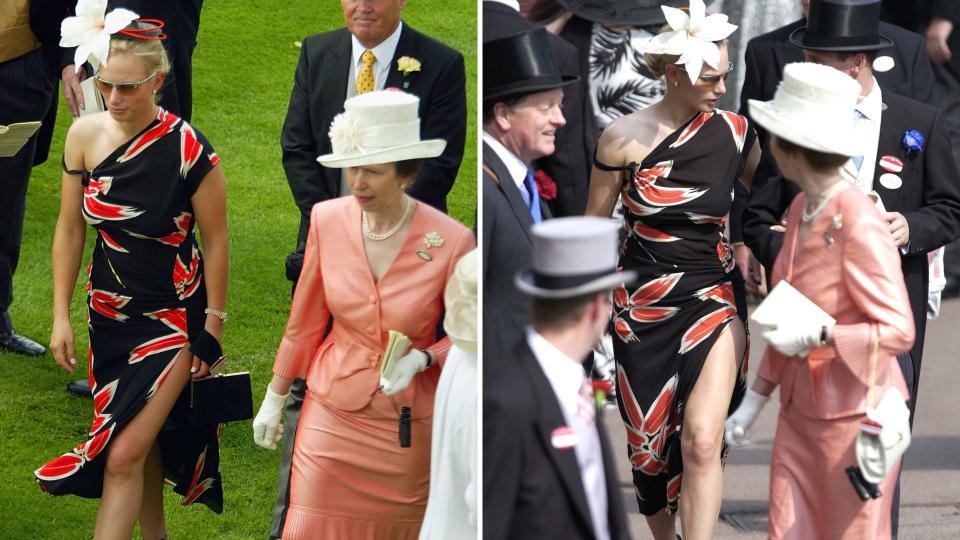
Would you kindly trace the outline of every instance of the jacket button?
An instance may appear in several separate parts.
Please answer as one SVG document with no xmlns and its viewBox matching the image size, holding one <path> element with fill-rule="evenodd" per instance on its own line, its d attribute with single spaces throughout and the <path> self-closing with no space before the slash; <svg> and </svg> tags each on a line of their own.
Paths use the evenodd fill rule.
<svg viewBox="0 0 960 540">
<path fill-rule="evenodd" d="M 374 335 L 375 333 L 375 329 L 372 327 L 368 327 L 366 331 L 367 331 L 368 335 Z"/>
<path fill-rule="evenodd" d="M 375 296 L 370 296 L 369 298 L 369 302 L 372 304 L 376 304 L 377 299 L 376 298 Z"/>
</svg>

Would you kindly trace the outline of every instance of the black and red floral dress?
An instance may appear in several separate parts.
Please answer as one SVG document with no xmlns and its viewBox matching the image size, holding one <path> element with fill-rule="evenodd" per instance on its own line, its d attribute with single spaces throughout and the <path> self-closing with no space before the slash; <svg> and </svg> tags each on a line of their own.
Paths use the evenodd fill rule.
<svg viewBox="0 0 960 540">
<path fill-rule="evenodd" d="M 685 403 L 719 334 L 735 316 L 747 321 L 742 277 L 735 269 L 731 247 L 723 233 L 733 199 L 734 182 L 741 175 L 756 135 L 744 116 L 719 110 L 699 114 L 660 143 L 641 163 L 619 168 L 597 164 L 601 169 L 626 171 L 621 196 L 625 220 L 620 265 L 640 274 L 635 286 L 617 288 L 614 292 L 615 309 L 612 324 L 618 403 L 628 436 L 628 450 L 640 512 L 649 516 L 666 507 L 671 513 L 677 510 L 683 471 L 680 438 Z M 747 361 L 743 359 L 729 409 L 733 411 L 744 396 Z"/>
<path fill-rule="evenodd" d="M 94 415 L 86 440 L 34 472 L 41 487 L 50 494 L 101 497 L 108 444 L 137 415 L 165 381 L 180 350 L 204 328 L 206 301 L 201 253 L 194 234 L 195 226 L 191 197 L 219 159 L 204 137 L 178 116 L 160 109 L 157 118 L 134 138 L 118 148 L 91 171 L 66 171 L 81 175 L 84 189 L 82 215 L 98 233 L 88 271 L 89 377 L 94 399 Z M 166 479 L 183 498 L 183 506 L 199 501 L 219 513 L 223 502 L 219 469 L 218 426 L 191 427 L 185 416 L 186 400 L 178 400 L 159 435 Z"/>
</svg>

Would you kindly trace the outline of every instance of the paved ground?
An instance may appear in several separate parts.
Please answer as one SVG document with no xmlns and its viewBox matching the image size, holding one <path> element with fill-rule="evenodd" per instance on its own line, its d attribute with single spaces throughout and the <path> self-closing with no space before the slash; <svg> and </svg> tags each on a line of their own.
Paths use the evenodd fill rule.
<svg viewBox="0 0 960 540">
<path fill-rule="evenodd" d="M 914 426 L 913 443 L 906 455 L 902 480 L 902 500 L 900 540 L 960 539 L 960 389 L 960 299 L 944 302 L 940 318 L 928 323 L 917 415 Z M 725 494 L 716 539 L 765 539 L 770 454 L 777 412 L 777 399 L 775 395 L 758 420 L 752 447 L 732 451 L 725 471 Z M 617 410 L 611 409 L 604 415 L 608 430 L 620 455 L 617 460 L 632 532 L 635 539 L 652 539 L 636 507 L 627 460 L 623 454 L 626 443 L 624 431 Z M 751 345 L 754 365 L 758 362 L 764 345 L 758 335 Z"/>
</svg>

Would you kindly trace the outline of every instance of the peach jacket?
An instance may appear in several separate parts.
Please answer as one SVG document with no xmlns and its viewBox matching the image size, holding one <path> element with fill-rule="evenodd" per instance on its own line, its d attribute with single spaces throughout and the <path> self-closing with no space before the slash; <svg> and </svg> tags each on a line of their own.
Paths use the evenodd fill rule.
<svg viewBox="0 0 960 540">
<path fill-rule="evenodd" d="M 414 348 L 430 349 L 440 361 L 416 376 L 410 386 L 395 397 L 396 404 L 411 405 L 414 419 L 432 416 L 434 394 L 450 343 L 447 337 L 436 342 L 436 330 L 444 309 L 444 289 L 457 261 L 475 245 L 472 231 L 452 218 L 425 204 L 417 202 L 404 244 L 379 282 L 375 283 L 367 262 L 361 231 L 361 210 L 353 197 L 341 197 L 313 206 L 302 274 L 297 285 L 285 333 L 278 350 L 273 370 L 279 376 L 306 378 L 309 390 L 328 405 L 344 411 L 357 411 L 367 406 L 378 391 L 380 359 L 391 329 L 399 331 L 411 338 Z M 424 241 L 428 235 L 442 239 L 442 246 L 427 246 Z M 331 316 L 333 321 L 329 336 L 324 334 Z M 395 411 L 381 411 L 394 417 Z"/>
<path fill-rule="evenodd" d="M 805 194 L 798 195 L 790 206 L 785 239 L 772 272 L 772 285 L 785 278 L 798 290 L 836 319 L 833 345 L 813 349 L 805 359 L 786 357 L 768 346 L 761 362 L 758 376 L 779 384 L 781 407 L 792 406 L 806 416 L 819 419 L 832 419 L 864 413 L 867 402 L 871 347 L 875 328 L 879 341 L 876 366 L 876 401 L 892 385 L 900 389 L 904 396 L 909 397 L 895 354 L 910 349 L 914 339 L 915 327 L 901 269 L 900 257 L 883 220 L 872 202 L 858 189 L 851 186 L 833 197 L 819 216 L 815 218 L 809 231 L 798 245 L 798 231 L 801 224 L 801 213 L 807 202 Z"/>
</svg>

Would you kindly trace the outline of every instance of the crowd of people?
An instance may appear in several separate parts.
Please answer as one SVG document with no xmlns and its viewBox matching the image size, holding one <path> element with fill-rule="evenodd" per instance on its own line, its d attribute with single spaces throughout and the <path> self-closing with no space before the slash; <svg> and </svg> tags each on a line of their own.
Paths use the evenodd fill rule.
<svg viewBox="0 0 960 540">
<path fill-rule="evenodd" d="M 897 538 L 899 523 L 899 467 L 916 409 L 926 318 L 935 316 L 960 268 L 950 264 L 951 243 L 960 238 L 960 178 L 958 174 L 952 27 L 960 15 L 953 3 L 817 0 L 793 2 L 803 18 L 762 35 L 744 36 L 725 13 L 766 9 L 746 2 L 654 1 L 485 0 L 484 17 L 482 264 L 484 389 L 484 530 L 490 538 L 541 538 L 574 529 L 581 538 L 627 538 L 602 424 L 576 414 L 581 385 L 568 371 L 603 377 L 598 348 L 605 329 L 612 341 L 613 386 L 626 437 L 637 507 L 654 539 L 710 539 L 716 530 L 723 493 L 723 463 L 732 448 L 749 444 L 753 424 L 776 386 L 781 397 L 770 473 L 769 538 Z M 749 389 L 748 295 L 764 297 L 753 325 L 767 346 Z M 592 218 L 612 222 L 620 229 L 615 247 L 594 238 L 591 249 L 581 245 Z M 588 193 L 576 211 L 561 202 L 565 193 Z M 582 160 L 580 141 L 585 141 L 588 159 L 555 173 L 557 160 Z M 623 279 L 593 287 L 587 285 L 616 269 Z M 728 91 L 739 95 L 739 112 L 727 111 Z M 602 245 L 618 256 L 600 268 Z M 608 325 L 592 325 L 597 309 L 608 315 Z M 531 518 L 540 507 L 548 519 Z"/>
<path fill-rule="evenodd" d="M 304 38 L 280 141 L 287 180 L 301 218 L 296 250 L 286 258 L 286 275 L 294 285 L 290 313 L 263 402 L 253 421 L 253 442 L 272 450 L 282 438 L 284 453 L 278 479 L 271 538 L 476 538 L 479 497 L 476 444 L 477 384 L 477 260 L 474 231 L 446 215 L 446 198 L 458 175 L 466 139 L 466 78 L 463 54 L 401 22 L 404 0 L 343 0 L 344 27 Z M 57 77 L 74 120 L 66 134 L 59 216 L 53 242 L 54 316 L 49 348 L 56 363 L 72 375 L 79 365 L 70 313 L 89 224 L 97 233 L 87 270 L 88 378 L 67 384 L 68 392 L 93 398 L 94 417 L 84 441 L 34 471 L 44 493 L 100 498 L 93 533 L 94 538 L 131 538 L 137 525 L 143 538 L 167 538 L 162 486 L 170 484 L 184 505 L 200 503 L 219 514 L 224 508 L 224 483 L 220 473 L 219 425 L 194 408 L 196 384 L 222 369 L 229 275 L 226 179 L 214 146 L 191 122 L 191 62 L 202 1 L 58 2 L 20 0 L 6 3 L 0 21 L 0 75 L 5 85 L 0 122 L 40 121 L 52 128 Z M 45 347 L 13 331 L 8 312 L 30 167 L 45 158 L 33 136 L 23 150 L 0 161 L 3 183 L 18 196 L 3 210 L 4 286 L 2 347 L 17 354 L 45 355 Z M 396 333 L 408 345 L 386 358 Z M 213 399 L 230 402 L 240 394 L 223 393 Z"/>
<path fill-rule="evenodd" d="M 731 450 L 750 444 L 752 427 L 776 388 L 780 401 L 770 469 L 769 538 L 896 539 L 899 530 L 900 466 L 917 408 L 926 322 L 960 286 L 960 88 L 955 1 L 779 0 L 768 11 L 803 16 L 777 29 L 750 1 L 482 0 L 481 136 L 468 141 L 465 55 L 403 22 L 406 0 L 341 0 L 343 27 L 303 38 L 280 138 L 282 165 L 300 219 L 295 248 L 284 260 L 291 305 L 266 388 L 252 423 L 253 440 L 264 449 L 282 449 L 273 506 L 269 538 L 304 539 L 630 538 L 616 463 L 628 463 L 637 509 L 655 540 L 714 538 L 723 497 L 724 463 Z M 214 145 L 192 123 L 192 60 L 203 0 L 8 0 L 0 19 L 0 125 L 41 120 L 40 131 L 0 164 L 0 296 L 0 347 L 17 355 L 44 356 L 47 348 L 14 330 L 11 314 L 30 169 L 48 158 L 60 84 L 72 119 L 63 146 L 60 208 L 52 243 L 51 357 L 70 375 L 80 366 L 70 306 L 84 260 L 88 224 L 97 235 L 86 268 L 88 377 L 66 384 L 69 392 L 92 399 L 95 415 L 83 441 L 34 471 L 44 493 L 99 498 L 94 538 L 167 537 L 163 488 L 220 514 L 224 506 L 218 421 L 198 419 L 192 391 L 222 369 L 229 277 L 227 181 Z M 447 200 L 468 144 L 482 148 L 476 231 L 447 215 Z M 595 393 L 608 376 L 626 436 L 626 448 L 612 448 Z M 761 359 L 750 363 L 751 326 L 767 346 Z M 612 363 L 597 353 L 611 342 Z"/>
</svg>

